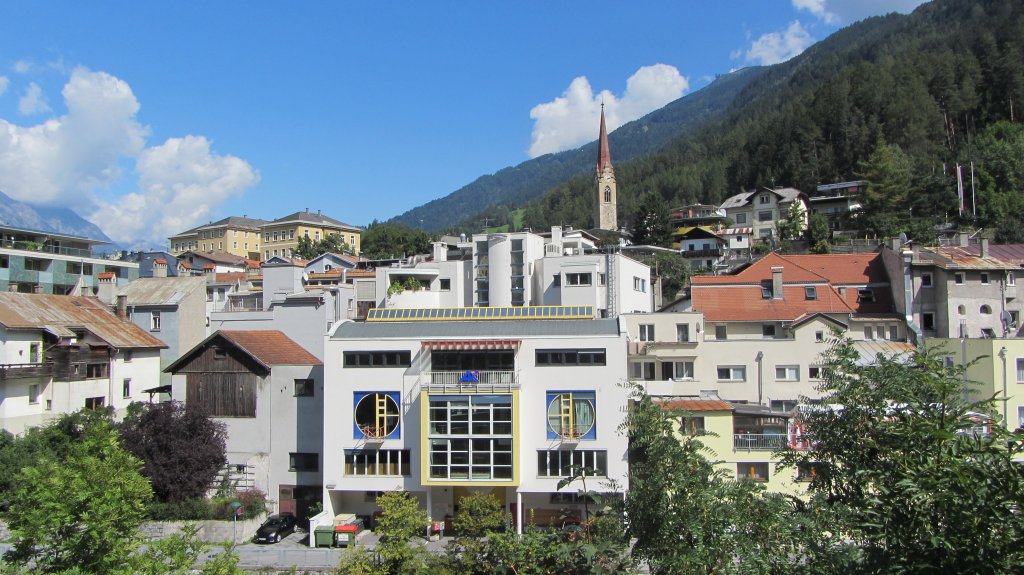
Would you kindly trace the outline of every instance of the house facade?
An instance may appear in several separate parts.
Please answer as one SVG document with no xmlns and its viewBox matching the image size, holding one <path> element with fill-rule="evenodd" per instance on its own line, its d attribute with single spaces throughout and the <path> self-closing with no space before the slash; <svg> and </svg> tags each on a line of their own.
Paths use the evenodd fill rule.
<svg viewBox="0 0 1024 575">
<path fill-rule="evenodd" d="M 306 209 L 264 224 L 261 228 L 263 236 L 263 260 L 267 261 L 276 256 L 289 258 L 294 256 L 295 251 L 298 247 L 299 238 L 306 237 L 315 242 L 326 238 L 331 235 L 338 235 L 355 254 L 359 254 L 362 229 L 345 223 L 325 215 L 318 210 L 315 214 Z"/>
<path fill-rule="evenodd" d="M 261 227 L 268 222 L 264 220 L 240 216 L 229 216 L 229 217 L 194 228 L 168 238 L 171 254 L 177 256 L 189 251 L 203 252 L 222 251 L 244 258 L 259 259 L 261 251 Z"/>
<path fill-rule="evenodd" d="M 492 493 L 513 516 L 518 530 L 531 518 L 542 525 L 557 518 L 560 508 L 582 506 L 571 502 L 580 485 L 558 488 L 558 481 L 568 475 L 572 464 L 595 469 L 588 485 L 599 485 L 613 479 L 612 492 L 628 489 L 626 437 L 617 431 L 627 407 L 625 347 L 625 338 L 616 319 L 593 319 L 593 310 L 521 308 L 435 309 L 428 320 L 413 312 L 396 319 L 392 310 L 376 310 L 366 322 L 341 322 L 328 339 L 325 354 L 325 412 L 336 415 L 325 420 L 324 443 L 335 447 L 324 453 L 324 517 L 343 513 L 372 514 L 376 492 L 399 489 L 412 492 L 435 521 L 454 515 L 462 497 L 471 492 Z M 440 319 L 458 314 L 475 314 L 474 319 Z M 517 311 L 533 319 L 507 319 Z"/>
<path fill-rule="evenodd" d="M 727 216 L 734 223 L 729 227 L 752 228 L 752 238 L 763 240 L 777 237 L 777 225 L 785 220 L 792 205 L 796 204 L 801 214 L 801 229 L 807 229 L 807 216 L 809 209 L 807 196 L 799 190 L 792 188 L 763 188 L 758 190 L 743 192 L 730 197 L 720 206 Z"/>
</svg>

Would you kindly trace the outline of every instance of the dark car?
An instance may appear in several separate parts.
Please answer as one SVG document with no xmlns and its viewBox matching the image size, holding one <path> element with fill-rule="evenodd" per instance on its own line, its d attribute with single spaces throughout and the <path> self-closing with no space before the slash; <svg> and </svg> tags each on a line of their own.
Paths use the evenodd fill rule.
<svg viewBox="0 0 1024 575">
<path fill-rule="evenodd" d="M 252 540 L 255 543 L 275 543 L 280 541 L 295 531 L 296 521 L 294 515 L 290 513 L 283 513 L 278 515 L 270 515 L 258 529 Z"/>
</svg>

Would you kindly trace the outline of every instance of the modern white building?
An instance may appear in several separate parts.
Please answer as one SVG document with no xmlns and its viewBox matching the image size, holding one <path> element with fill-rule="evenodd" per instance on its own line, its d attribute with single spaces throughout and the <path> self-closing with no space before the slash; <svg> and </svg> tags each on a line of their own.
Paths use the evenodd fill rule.
<svg viewBox="0 0 1024 575">
<path fill-rule="evenodd" d="M 461 498 L 471 492 L 491 492 L 514 517 L 518 530 L 529 520 L 545 525 L 567 507 L 583 511 L 576 494 L 581 487 L 578 482 L 559 490 L 557 484 L 576 465 L 590 469 L 587 488 L 622 493 L 627 487 L 627 438 L 619 430 L 627 408 L 625 336 L 617 319 L 595 319 L 589 306 L 483 308 L 373 309 L 366 322 L 341 322 L 328 338 L 325 351 L 324 444 L 324 508 L 327 519 L 343 513 L 370 515 L 376 510 L 375 497 L 381 491 L 404 490 L 414 493 L 435 521 L 454 515 Z"/>
</svg>

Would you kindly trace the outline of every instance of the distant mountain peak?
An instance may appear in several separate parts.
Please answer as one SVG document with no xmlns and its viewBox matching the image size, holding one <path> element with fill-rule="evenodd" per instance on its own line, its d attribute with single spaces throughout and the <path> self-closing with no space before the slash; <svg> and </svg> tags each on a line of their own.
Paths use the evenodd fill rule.
<svg viewBox="0 0 1024 575">
<path fill-rule="evenodd" d="M 7 226 L 25 229 L 86 237 L 90 239 L 108 242 L 113 242 L 99 227 L 83 218 L 69 208 L 43 207 L 38 207 L 12 199 L 0 190 L 0 223 Z"/>
</svg>

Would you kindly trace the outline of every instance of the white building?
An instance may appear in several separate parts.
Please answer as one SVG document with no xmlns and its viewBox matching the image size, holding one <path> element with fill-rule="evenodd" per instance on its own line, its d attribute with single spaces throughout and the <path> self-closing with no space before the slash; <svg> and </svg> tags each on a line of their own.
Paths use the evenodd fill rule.
<svg viewBox="0 0 1024 575">
<path fill-rule="evenodd" d="M 150 400 L 147 390 L 160 386 L 160 352 L 166 345 L 126 319 L 116 315 L 95 298 L 72 296 L 2 292 L 0 296 L 0 426 L 13 433 L 22 433 L 26 427 L 39 425 L 62 414 L 86 408 L 113 407 L 117 416 L 123 416 L 125 408 L 132 402 Z"/>
<path fill-rule="evenodd" d="M 564 507 L 582 508 L 574 498 L 581 486 L 577 483 L 559 490 L 557 484 L 574 464 L 595 469 L 587 488 L 620 491 L 627 489 L 627 438 L 618 431 L 627 407 L 625 338 L 616 319 L 594 319 L 589 307 L 511 307 L 420 310 L 375 309 L 365 323 L 340 323 L 328 339 L 325 354 L 325 401 L 324 444 L 333 447 L 325 451 L 323 468 L 325 519 L 344 513 L 368 515 L 376 511 L 375 493 L 400 489 L 414 493 L 435 521 L 454 514 L 461 498 L 471 492 L 491 492 L 514 517 L 518 530 L 530 518 L 546 525 Z M 600 485 L 614 479 L 615 488 Z"/>
<path fill-rule="evenodd" d="M 752 228 L 753 239 L 768 239 L 777 236 L 777 224 L 786 220 L 790 207 L 796 202 L 801 214 L 802 229 L 806 229 L 809 209 L 806 195 L 799 190 L 792 188 L 762 188 L 762 189 L 738 193 L 725 200 L 721 207 L 733 223 L 731 227 Z"/>
</svg>

